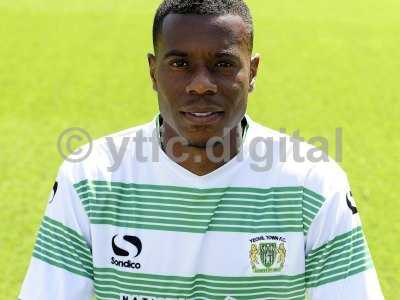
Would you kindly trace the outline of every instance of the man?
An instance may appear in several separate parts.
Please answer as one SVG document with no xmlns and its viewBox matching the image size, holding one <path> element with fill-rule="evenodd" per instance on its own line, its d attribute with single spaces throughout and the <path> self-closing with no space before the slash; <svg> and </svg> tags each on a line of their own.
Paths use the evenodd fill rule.
<svg viewBox="0 0 400 300">
<path fill-rule="evenodd" d="M 91 299 L 94 293 L 98 299 L 288 299 L 337 300 L 375 300 L 383 298 L 345 174 L 335 162 L 296 161 L 296 157 L 316 150 L 301 142 L 298 154 L 293 145 L 282 150 L 282 140 L 288 137 L 255 123 L 246 113 L 248 93 L 254 89 L 260 57 L 252 54 L 253 33 L 251 16 L 247 7 L 241 0 L 166 0 L 160 5 L 155 17 L 153 30 L 154 54 L 148 55 L 151 79 L 158 98 L 160 113 L 152 122 L 112 135 L 112 142 L 125 152 L 117 169 L 109 169 L 116 162 L 108 138 L 95 141 L 91 155 L 85 161 L 78 163 L 65 162 L 60 168 L 53 194 L 40 228 L 31 263 L 20 294 L 22 300 L 60 300 Z M 272 156 L 269 166 L 264 163 Z"/>
</svg>

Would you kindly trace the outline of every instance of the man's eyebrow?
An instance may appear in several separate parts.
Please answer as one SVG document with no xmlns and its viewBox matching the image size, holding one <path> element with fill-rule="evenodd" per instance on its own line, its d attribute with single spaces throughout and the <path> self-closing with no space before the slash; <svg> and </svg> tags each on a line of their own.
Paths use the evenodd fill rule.
<svg viewBox="0 0 400 300">
<path fill-rule="evenodd" d="M 187 57 L 188 55 L 188 54 L 184 52 L 179 50 L 174 49 L 169 51 L 164 55 L 164 59 L 166 59 L 172 56 L 174 56 Z"/>
<path fill-rule="evenodd" d="M 219 58 L 224 57 L 239 58 L 239 55 L 235 53 L 237 52 L 235 52 L 230 50 L 223 50 L 219 51 L 215 53 L 215 57 Z"/>
</svg>

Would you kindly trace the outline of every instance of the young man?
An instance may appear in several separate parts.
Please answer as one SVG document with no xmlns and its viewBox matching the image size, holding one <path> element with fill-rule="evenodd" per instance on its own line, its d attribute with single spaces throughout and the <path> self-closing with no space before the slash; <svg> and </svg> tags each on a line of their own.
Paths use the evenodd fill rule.
<svg viewBox="0 0 400 300">
<path fill-rule="evenodd" d="M 115 162 L 108 138 L 95 141 L 91 155 L 81 163 L 65 162 L 60 168 L 55 187 L 40 228 L 31 263 L 20 294 L 21 300 L 78 300 L 91 299 L 94 293 L 98 299 L 297 299 L 326 300 L 378 300 L 383 298 L 345 173 L 333 162 L 300 161 L 296 158 L 316 150 L 303 142 L 297 147 L 291 146 L 286 136 L 257 124 L 246 114 L 247 96 L 254 88 L 260 57 L 252 54 L 253 29 L 251 17 L 247 7 L 241 0 L 165 0 L 156 13 L 153 27 L 154 55 L 149 54 L 148 58 L 153 86 L 158 95 L 160 114 L 151 122 L 111 136 L 113 143 L 126 150 L 118 168 L 110 169 Z M 282 152 L 282 140 L 288 142 Z"/>
</svg>

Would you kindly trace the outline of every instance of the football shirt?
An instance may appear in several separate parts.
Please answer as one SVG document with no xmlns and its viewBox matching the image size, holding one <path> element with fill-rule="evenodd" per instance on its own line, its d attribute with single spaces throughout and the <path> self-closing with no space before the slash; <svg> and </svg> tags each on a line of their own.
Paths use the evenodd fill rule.
<svg viewBox="0 0 400 300">
<path fill-rule="evenodd" d="M 305 143 L 300 143 L 299 152 L 291 144 L 288 136 L 265 127 L 245 116 L 247 126 L 240 152 L 224 165 L 204 176 L 195 175 L 172 160 L 161 150 L 159 139 L 159 124 L 161 119 L 159 114 L 150 122 L 94 141 L 92 152 L 86 160 L 78 163 L 64 162 L 60 168 L 37 238 L 32 259 L 20 295 L 21 300 L 91 300 L 94 294 L 99 300 L 180 299 L 297 299 L 326 300 L 378 300 L 383 298 L 346 175 L 334 161 L 324 162 L 299 161 L 298 157 L 306 157 L 315 148 Z"/>
</svg>

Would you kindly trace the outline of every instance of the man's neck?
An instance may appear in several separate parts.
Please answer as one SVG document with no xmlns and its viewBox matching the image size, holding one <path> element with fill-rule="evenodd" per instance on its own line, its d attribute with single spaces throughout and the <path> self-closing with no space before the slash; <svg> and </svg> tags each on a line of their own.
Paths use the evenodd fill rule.
<svg viewBox="0 0 400 300">
<path fill-rule="evenodd" d="M 162 128 L 161 141 L 163 150 L 167 155 L 171 159 L 187 170 L 199 176 L 205 175 L 217 169 L 232 159 L 240 151 L 241 143 L 242 145 L 243 132 L 242 124 L 240 123 L 225 136 L 220 139 L 221 143 L 216 143 L 211 147 L 207 148 L 184 144 L 179 142 L 175 143 L 169 143 L 178 137 L 175 131 L 166 123 L 161 126 Z"/>
</svg>

